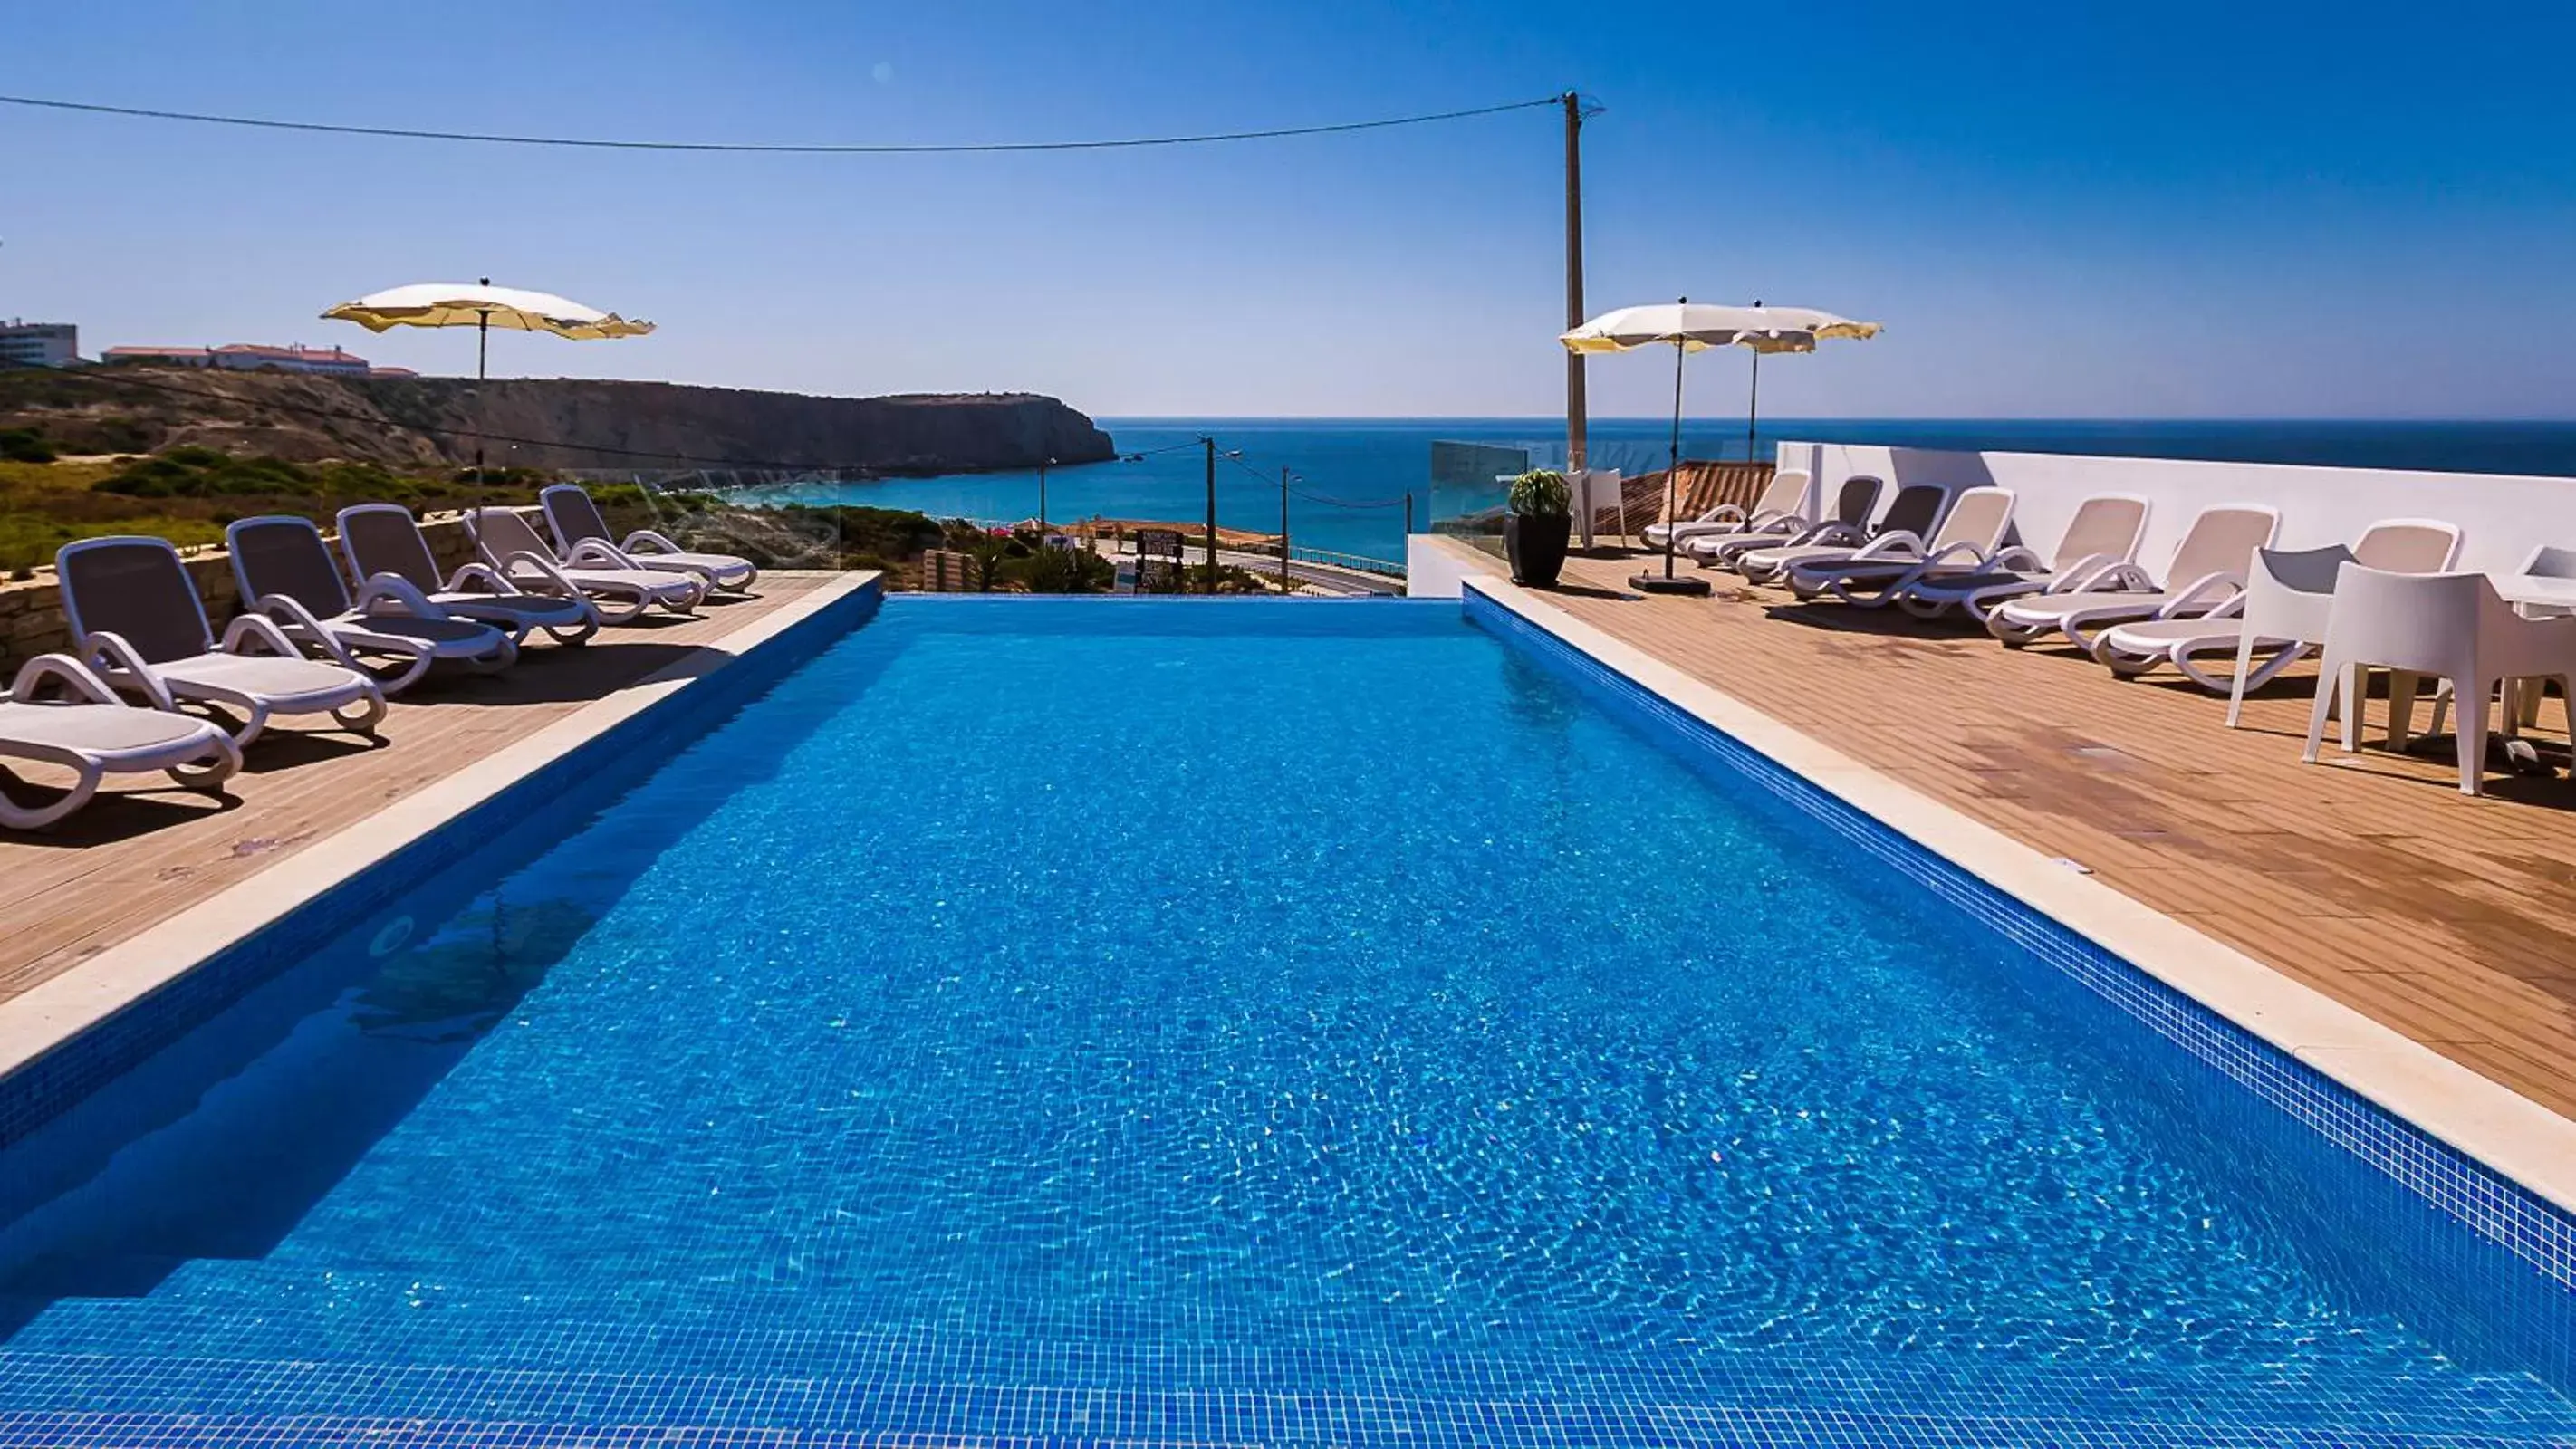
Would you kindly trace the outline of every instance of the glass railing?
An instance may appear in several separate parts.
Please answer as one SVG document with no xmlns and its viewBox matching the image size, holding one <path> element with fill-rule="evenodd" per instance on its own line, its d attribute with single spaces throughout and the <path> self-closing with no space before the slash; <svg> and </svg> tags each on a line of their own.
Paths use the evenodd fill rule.
<svg viewBox="0 0 2576 1449">
<path fill-rule="evenodd" d="M 1511 482 L 1522 472 L 1538 467 L 1568 472 L 1566 442 L 1562 436 L 1518 442 L 1443 440 L 1431 443 L 1428 461 L 1427 516 L 1417 529 L 1457 538 L 1498 555 L 1502 547 L 1502 522 Z M 1639 428 L 1632 420 L 1619 420 L 1592 434 L 1586 450 L 1586 467 L 1596 475 L 1587 496 L 1593 512 L 1594 534 L 1607 537 L 1633 533 L 1659 514 L 1661 503 L 1636 481 L 1665 471 L 1673 448 L 1669 434 Z M 1742 462 L 1748 457 L 1748 444 L 1742 433 L 1727 434 L 1685 427 L 1681 456 L 1693 462 Z M 1767 457 L 1770 445 L 1766 440 L 1757 452 Z"/>
</svg>

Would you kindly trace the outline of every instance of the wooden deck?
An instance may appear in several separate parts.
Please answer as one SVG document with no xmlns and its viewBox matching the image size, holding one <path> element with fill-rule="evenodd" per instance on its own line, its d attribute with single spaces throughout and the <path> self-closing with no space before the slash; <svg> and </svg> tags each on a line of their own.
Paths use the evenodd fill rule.
<svg viewBox="0 0 2576 1449">
<path fill-rule="evenodd" d="M 232 800 L 220 804 L 179 789 L 160 776 L 112 777 L 97 799 L 52 833 L 0 837 L 0 1000 L 8 999 L 433 782 L 603 697 L 721 643 L 726 636 L 835 577 L 830 574 L 764 574 L 750 600 L 710 604 L 697 619 L 662 616 L 652 623 L 606 629 L 580 649 L 531 641 L 517 666 L 497 676 L 438 673 L 394 701 L 377 746 L 345 733 L 274 727 L 247 751 L 246 769 L 228 784 Z"/>
<path fill-rule="evenodd" d="M 2315 672 L 2297 667 L 2249 702 L 2243 730 L 2223 728 L 2224 702 L 2170 675 L 2123 683 L 2069 647 L 2008 651 L 1971 625 L 1926 624 L 1895 612 L 1796 602 L 1787 592 L 1747 588 L 1726 573 L 1714 599 L 1628 595 L 1623 582 L 1642 560 L 1573 559 L 1551 600 L 1585 621 L 2050 856 L 2070 857 L 2133 898 L 2183 920 L 2558 1112 L 2576 1118 L 2576 795 L 2555 700 L 2534 743 L 2560 773 L 2549 779 L 2489 774 L 2486 799 L 2459 796 L 2448 736 L 2405 756 L 2378 747 L 2385 700 L 2371 700 L 2363 751 L 2342 757 L 2329 739 L 2325 767 L 2299 763 Z"/>
</svg>

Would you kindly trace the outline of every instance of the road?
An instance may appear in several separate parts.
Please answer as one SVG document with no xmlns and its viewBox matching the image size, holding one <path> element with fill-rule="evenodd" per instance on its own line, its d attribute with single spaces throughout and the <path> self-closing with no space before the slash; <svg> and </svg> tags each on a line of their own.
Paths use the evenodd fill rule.
<svg viewBox="0 0 2576 1449">
<path fill-rule="evenodd" d="M 1339 596 L 1402 596 L 1405 586 L 1402 579 L 1291 559 L 1289 566 L 1290 577 L 1311 586 L 1314 591 Z M 1275 579 L 1280 563 L 1275 555 L 1219 549 L 1216 554 L 1221 563 Z M 1184 563 L 1194 567 L 1203 564 L 1207 553 L 1203 545 L 1184 545 Z M 1122 547 L 1114 551 L 1103 549 L 1104 556 L 1123 559 L 1132 556 L 1132 548 Z"/>
</svg>

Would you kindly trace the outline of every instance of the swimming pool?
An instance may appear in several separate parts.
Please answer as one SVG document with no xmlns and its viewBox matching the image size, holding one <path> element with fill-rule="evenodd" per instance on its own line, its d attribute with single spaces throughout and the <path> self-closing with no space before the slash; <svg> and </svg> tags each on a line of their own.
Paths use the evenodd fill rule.
<svg viewBox="0 0 2576 1449">
<path fill-rule="evenodd" d="M 493 840 L 0 1157 L 32 1205 L 1 1233 L 0 1441 L 522 1442 L 585 1431 L 637 1443 L 663 1431 L 1189 1443 L 1940 1442 L 2542 1442 L 2576 1433 L 2566 1382 L 2566 1293 L 1984 924 L 1451 605 L 900 599 L 612 801 Z"/>
</svg>

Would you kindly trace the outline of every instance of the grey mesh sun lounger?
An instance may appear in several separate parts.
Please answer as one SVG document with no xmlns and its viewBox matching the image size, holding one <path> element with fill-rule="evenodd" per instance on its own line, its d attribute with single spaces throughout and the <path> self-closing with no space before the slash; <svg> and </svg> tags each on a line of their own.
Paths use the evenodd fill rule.
<svg viewBox="0 0 2576 1449">
<path fill-rule="evenodd" d="M 275 515 L 238 520 L 226 528 L 226 539 L 244 607 L 268 615 L 289 637 L 352 669 L 363 669 L 359 654 L 386 656 L 400 662 L 396 673 L 378 679 L 388 697 L 418 681 L 437 660 L 456 660 L 485 673 L 508 666 L 517 656 L 515 641 L 491 624 L 447 616 L 433 605 L 413 613 L 399 597 L 380 594 L 363 610 L 353 599 L 318 528 L 301 516 Z"/>
<path fill-rule="evenodd" d="M 329 714 L 341 727 L 372 737 L 387 710 L 382 692 L 370 676 L 336 663 L 307 659 L 272 620 L 256 613 L 234 618 L 218 642 L 191 577 L 173 546 L 159 538 L 120 536 L 74 541 L 57 551 L 57 565 L 65 613 L 82 660 L 119 691 L 141 695 L 155 708 L 176 711 L 181 700 L 241 712 L 247 721 L 230 735 L 235 746 L 249 746 L 274 715 Z"/>
<path fill-rule="evenodd" d="M 1798 511 L 1811 480 L 1808 471 L 1799 469 L 1778 469 L 1750 508 L 1732 504 L 1717 504 L 1694 517 L 1675 523 L 1656 522 L 1646 525 L 1641 535 L 1652 548 L 1678 547 L 1698 538 L 1750 533 L 1784 536 L 1806 526 Z"/>
<path fill-rule="evenodd" d="M 577 591 L 567 596 L 525 593 L 489 564 L 470 560 L 442 581 L 430 546 L 409 511 L 394 504 L 364 504 L 341 510 L 336 518 L 342 550 L 353 574 L 360 578 L 359 605 L 367 608 L 379 597 L 394 599 L 414 614 L 439 614 L 491 624 L 508 632 L 515 643 L 524 643 L 531 632 L 540 628 L 561 644 L 584 644 L 601 627 L 598 612 Z"/>
<path fill-rule="evenodd" d="M 698 575 L 569 564 L 558 557 L 521 512 L 510 507 L 487 507 L 466 511 L 465 523 L 483 561 L 514 586 L 526 591 L 589 599 L 605 623 L 631 623 L 657 604 L 674 613 L 690 614 L 704 597 L 709 585 Z"/>
<path fill-rule="evenodd" d="M 1934 531 L 1947 513 L 1953 491 L 1945 484 L 1915 484 L 1901 487 L 1865 538 L 1846 538 L 1838 542 L 1757 548 L 1738 555 L 1732 563 L 1738 573 L 1756 582 L 1778 582 L 1799 565 L 1843 561 L 1880 538 L 1901 538 L 1917 542 Z"/>
<path fill-rule="evenodd" d="M 197 717 L 127 705 L 91 670 L 66 654 L 38 655 L 23 666 L 0 699 L 0 760 L 32 761 L 73 770 L 76 780 L 59 798 L 39 805 L 23 805 L 0 791 L 0 827 L 19 830 L 45 829 L 74 813 L 93 797 L 106 774 L 165 772 L 187 789 L 213 793 L 242 765 L 239 750 L 219 726 Z M 50 683 L 66 698 L 48 698 Z"/>
<path fill-rule="evenodd" d="M 1942 573 L 1970 573 L 1993 567 L 2005 551 L 2017 498 L 2013 490 L 1990 485 L 1966 489 L 1952 502 L 1938 530 L 1927 539 L 1903 532 L 1883 534 L 1843 560 L 1802 562 L 1789 568 L 1783 580 L 1800 599 L 1813 599 L 1827 594 L 1860 607 L 1882 607 L 1893 599 L 1892 587 Z"/>
<path fill-rule="evenodd" d="M 735 555 L 685 551 L 664 534 L 648 529 L 632 531 L 622 543 L 614 543 L 606 521 L 585 489 L 575 484 L 556 484 L 541 491 L 540 503 L 555 538 L 559 557 L 570 564 L 684 573 L 702 577 L 711 588 L 734 592 L 746 591 L 757 578 L 757 568 L 750 560 Z"/>
<path fill-rule="evenodd" d="M 1830 518 L 1812 521 L 1802 518 L 1783 519 L 1760 531 L 1690 538 L 1682 549 L 1705 567 L 1728 568 L 1743 554 L 1759 548 L 1796 548 L 1816 545 L 1857 544 L 1866 541 L 1868 522 L 1884 486 L 1879 477 L 1855 474 L 1844 481 L 1838 490 L 1836 506 Z"/>
</svg>

